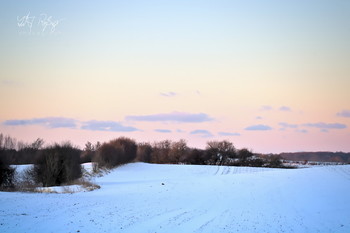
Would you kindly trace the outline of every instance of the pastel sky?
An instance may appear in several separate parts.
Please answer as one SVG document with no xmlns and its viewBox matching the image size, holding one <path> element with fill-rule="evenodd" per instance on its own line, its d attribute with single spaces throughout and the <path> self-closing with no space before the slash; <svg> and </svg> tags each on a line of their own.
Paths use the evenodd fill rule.
<svg viewBox="0 0 350 233">
<path fill-rule="evenodd" d="M 312 151 L 350 151 L 350 0 L 309 0 L 279 1 L 275 0 L 161 1 L 1 1 L 0 6 L 0 131 L 24 141 L 31 141 L 39 137 L 49 143 L 69 140 L 82 147 L 87 142 L 105 141 L 121 136 L 133 138 L 140 142 L 186 139 L 190 146 L 204 148 L 207 141 L 228 139 L 238 148 L 247 147 L 255 152 Z"/>
</svg>

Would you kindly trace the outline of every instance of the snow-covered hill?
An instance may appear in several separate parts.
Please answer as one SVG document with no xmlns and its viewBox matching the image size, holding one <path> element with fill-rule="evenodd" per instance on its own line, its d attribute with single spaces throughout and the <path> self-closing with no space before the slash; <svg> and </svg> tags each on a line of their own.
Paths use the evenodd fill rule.
<svg viewBox="0 0 350 233">
<path fill-rule="evenodd" d="M 96 178 L 95 182 L 101 186 L 99 190 L 69 194 L 13 193 L 0 192 L 0 232 L 100 232 L 216 232 L 328 232 L 350 232 L 350 166 L 331 166 L 290 170 L 284 169 L 175 165 L 164 165 L 133 163 L 118 168 L 103 177 Z"/>
</svg>

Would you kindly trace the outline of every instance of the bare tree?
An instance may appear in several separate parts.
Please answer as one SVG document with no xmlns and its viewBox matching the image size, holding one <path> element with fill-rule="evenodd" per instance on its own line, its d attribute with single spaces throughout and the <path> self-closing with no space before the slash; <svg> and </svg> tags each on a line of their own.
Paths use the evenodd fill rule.
<svg viewBox="0 0 350 233">
<path fill-rule="evenodd" d="M 85 145 L 84 151 L 94 151 L 95 149 L 92 143 L 88 141 Z"/>
<path fill-rule="evenodd" d="M 173 143 L 169 140 L 165 140 L 158 142 L 154 142 L 153 146 L 152 157 L 152 162 L 155 163 L 161 163 L 159 164 L 169 163 L 169 152 L 171 148 L 171 143 Z"/>
<path fill-rule="evenodd" d="M 95 146 L 90 142 L 88 141 L 85 145 L 85 147 L 82 153 L 81 152 L 80 160 L 81 158 L 81 163 L 84 163 L 91 162 L 96 152 Z"/>
<path fill-rule="evenodd" d="M 4 136 L 1 132 L 0 134 L 0 150 L 3 149 L 4 141 Z"/>
<path fill-rule="evenodd" d="M 139 143 L 137 147 L 137 155 L 136 160 L 142 162 L 150 163 L 151 161 L 152 150 L 153 150 L 151 145 L 148 143 Z"/>
<path fill-rule="evenodd" d="M 94 147 L 96 151 L 97 150 L 100 148 L 101 144 L 98 140 Z"/>
<path fill-rule="evenodd" d="M 15 150 L 16 148 L 17 141 L 16 139 L 11 137 L 8 135 L 4 137 L 4 144 L 3 148 L 9 150 Z"/>
<path fill-rule="evenodd" d="M 61 145 L 57 144 L 53 146 L 48 147 L 42 150 L 40 156 L 38 160 L 34 166 L 34 170 L 36 178 L 36 181 L 43 184 L 43 186 L 51 186 L 60 185 L 63 183 L 70 182 L 82 176 L 80 161 L 80 150 L 73 146 L 69 143 L 65 143 Z"/>
<path fill-rule="evenodd" d="M 226 165 L 230 158 L 231 159 L 236 157 L 236 150 L 232 143 L 228 141 L 224 140 L 225 141 L 211 141 L 207 142 L 207 145 L 206 150 L 210 158 L 209 161 L 210 164 L 221 165 Z"/>
<path fill-rule="evenodd" d="M 44 140 L 40 138 L 38 138 L 32 143 L 30 144 L 32 145 L 30 145 L 32 149 L 37 150 L 41 149 L 44 144 Z"/>
<path fill-rule="evenodd" d="M 180 159 L 184 159 L 189 149 L 185 140 L 184 139 L 180 139 L 180 140 L 176 142 L 172 142 L 170 146 L 170 149 L 168 157 L 169 157 L 169 162 L 172 163 L 178 163 L 182 160 Z"/>
</svg>

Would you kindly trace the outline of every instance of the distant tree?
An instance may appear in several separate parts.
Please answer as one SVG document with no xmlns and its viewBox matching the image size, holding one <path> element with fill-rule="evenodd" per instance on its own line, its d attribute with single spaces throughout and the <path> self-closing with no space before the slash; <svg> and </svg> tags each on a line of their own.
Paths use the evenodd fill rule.
<svg viewBox="0 0 350 233">
<path fill-rule="evenodd" d="M 38 150 L 42 148 L 44 144 L 45 143 L 43 139 L 39 138 L 38 138 L 31 144 L 31 148 Z"/>
<path fill-rule="evenodd" d="M 4 162 L 5 160 L 7 164 L 14 164 L 17 154 L 16 153 L 17 140 L 8 135 L 6 135 L 0 134 L 0 155 L 2 158 Z"/>
<path fill-rule="evenodd" d="M 237 155 L 237 156 L 240 160 L 244 161 L 253 156 L 254 154 L 249 150 L 245 148 L 238 150 Z"/>
<path fill-rule="evenodd" d="M 29 146 L 25 143 L 21 141 L 18 141 L 17 144 L 17 151 L 21 150 Z"/>
<path fill-rule="evenodd" d="M 42 147 L 44 143 L 43 139 L 37 138 L 34 142 L 30 143 L 26 143 L 18 142 L 17 149 L 18 147 L 18 150 L 16 154 L 16 156 L 14 156 L 13 161 L 14 164 L 33 164 L 36 162 L 39 152 L 39 151 Z"/>
<path fill-rule="evenodd" d="M 148 143 L 139 143 L 137 147 L 137 155 L 136 160 L 142 162 L 150 163 L 152 158 L 151 159 L 152 153 L 152 146 Z"/>
<path fill-rule="evenodd" d="M 11 137 L 11 136 L 8 135 L 4 137 L 3 148 L 9 150 L 14 150 L 16 149 L 17 141 L 16 139 Z"/>
<path fill-rule="evenodd" d="M 188 153 L 186 155 L 186 160 L 185 158 L 186 163 L 191 164 L 204 165 L 207 160 L 209 159 L 206 155 L 206 151 L 197 149 L 190 149 Z"/>
<path fill-rule="evenodd" d="M 95 146 L 90 142 L 88 141 L 85 145 L 85 147 L 80 156 L 81 163 L 84 163 L 91 162 L 96 152 Z"/>
<path fill-rule="evenodd" d="M 228 163 L 229 159 L 235 158 L 236 156 L 236 150 L 232 143 L 228 141 L 224 140 L 225 141 L 211 141 L 207 142 L 207 144 L 206 151 L 209 157 L 209 159 L 207 163 L 215 165 L 224 165 Z"/>
<path fill-rule="evenodd" d="M 161 164 L 170 163 L 169 154 L 171 147 L 172 142 L 169 140 L 162 140 L 164 141 L 156 142 L 153 144 L 152 157 L 152 163 L 157 163 Z"/>
<path fill-rule="evenodd" d="M 251 166 L 251 160 L 248 159 L 251 158 L 252 158 L 254 154 L 249 150 L 245 148 L 238 150 L 237 153 L 237 157 L 239 160 L 237 165 L 244 166 Z"/>
<path fill-rule="evenodd" d="M 94 147 L 96 151 L 97 150 L 100 148 L 101 144 L 98 140 Z"/>
<path fill-rule="evenodd" d="M 87 151 L 94 151 L 95 150 L 94 145 L 90 142 L 88 141 L 85 145 L 85 146 L 84 150 Z"/>
<path fill-rule="evenodd" d="M 168 156 L 169 160 L 170 163 L 174 163 L 176 164 L 180 162 L 184 162 L 185 161 L 186 153 L 188 153 L 189 149 L 185 140 L 184 139 L 180 139 L 179 141 L 171 143 L 169 152 Z"/>
</svg>

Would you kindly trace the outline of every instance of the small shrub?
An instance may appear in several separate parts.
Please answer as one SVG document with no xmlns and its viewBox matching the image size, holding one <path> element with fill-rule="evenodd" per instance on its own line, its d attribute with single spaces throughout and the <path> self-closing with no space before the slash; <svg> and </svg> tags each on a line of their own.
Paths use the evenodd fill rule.
<svg viewBox="0 0 350 233">
<path fill-rule="evenodd" d="M 99 168 L 98 163 L 94 162 L 93 164 L 92 162 L 92 172 L 95 174 L 99 173 Z"/>
<path fill-rule="evenodd" d="M 86 191 L 92 191 L 96 189 L 98 189 L 102 188 L 98 185 L 86 179 L 82 178 L 83 179 L 79 179 L 72 183 L 73 184 L 79 185 L 83 187 Z"/>
</svg>

